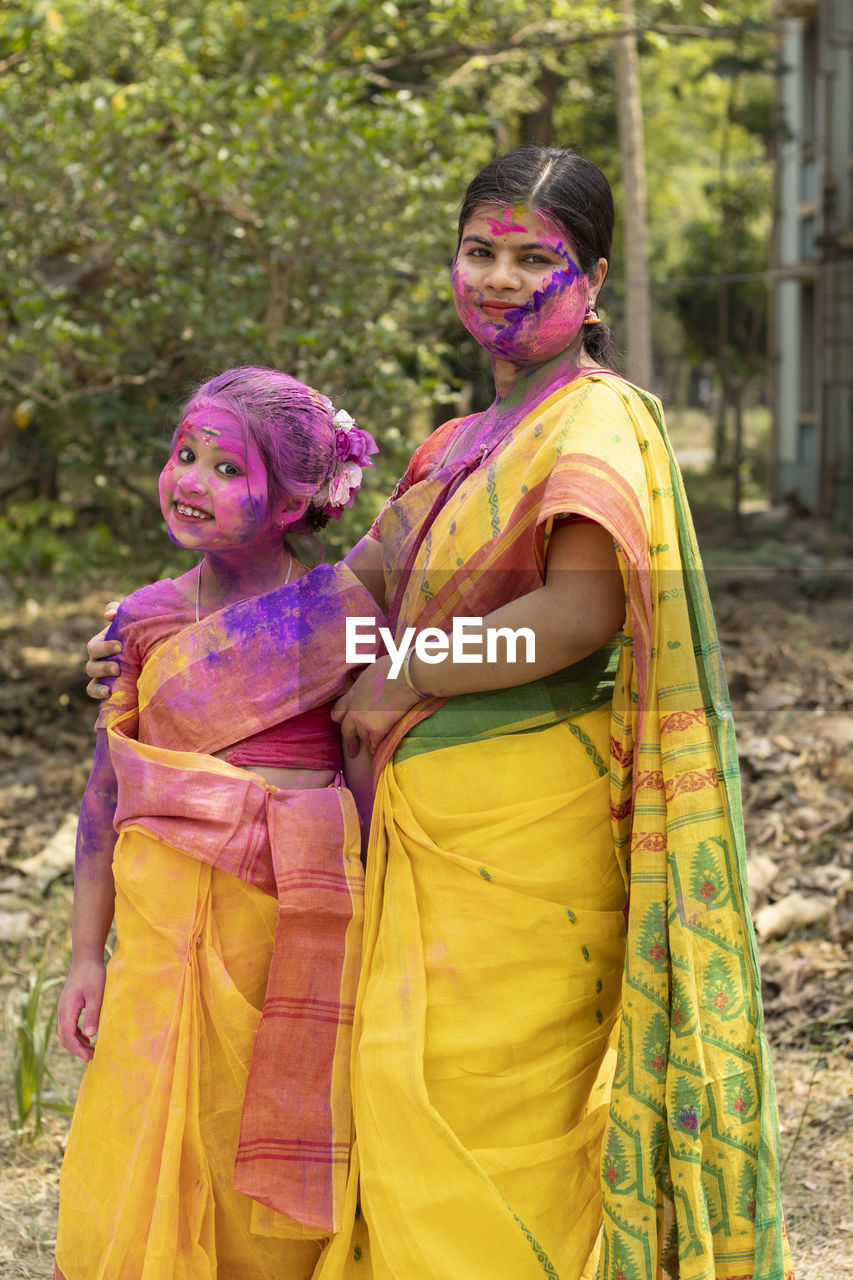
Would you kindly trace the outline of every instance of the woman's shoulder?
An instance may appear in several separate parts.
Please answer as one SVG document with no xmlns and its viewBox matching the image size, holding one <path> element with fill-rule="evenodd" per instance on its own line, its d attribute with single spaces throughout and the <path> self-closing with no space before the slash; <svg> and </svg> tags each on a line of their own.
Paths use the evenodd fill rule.
<svg viewBox="0 0 853 1280">
<path fill-rule="evenodd" d="M 470 420 L 466 417 L 456 417 L 445 422 L 433 430 L 427 438 L 416 450 L 412 457 L 407 473 L 411 484 L 425 478 L 440 467 L 458 431 L 463 424 Z"/>
<path fill-rule="evenodd" d="M 589 398 L 601 402 L 620 402 L 626 410 L 649 413 L 656 418 L 662 417 L 662 406 L 660 400 L 650 392 L 636 385 L 614 371 L 602 369 L 588 370 L 577 380 L 578 390 L 584 390 Z"/>
<path fill-rule="evenodd" d="M 528 422 L 530 433 L 542 443 L 554 439 L 569 449 L 584 433 L 600 434 L 608 430 L 613 434 L 611 443 L 625 442 L 634 437 L 639 441 L 650 433 L 659 434 L 663 428 L 663 411 L 658 399 L 615 373 L 595 370 L 586 372 L 548 397 Z"/>
</svg>

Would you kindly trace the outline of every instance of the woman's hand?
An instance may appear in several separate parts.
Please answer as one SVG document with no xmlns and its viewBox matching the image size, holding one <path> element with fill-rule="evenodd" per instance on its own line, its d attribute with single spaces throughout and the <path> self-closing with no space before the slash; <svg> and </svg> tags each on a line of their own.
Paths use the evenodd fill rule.
<svg viewBox="0 0 853 1280">
<path fill-rule="evenodd" d="M 394 680 L 389 677 L 391 658 L 385 655 L 366 668 L 346 692 L 338 699 L 332 710 L 332 718 L 339 723 L 347 754 L 353 757 L 358 754 L 360 741 L 366 744 L 370 751 L 375 752 L 381 742 L 403 715 L 421 700 L 410 688 L 401 673 Z"/>
<path fill-rule="evenodd" d="M 95 1053 L 92 1041 L 98 1029 L 106 977 L 106 968 L 104 962 L 93 958 L 73 963 L 58 1003 L 57 1021 L 59 1040 L 67 1051 L 84 1062 L 90 1061 Z M 83 1028 L 79 1026 L 80 1014 L 85 1011 Z"/>
<path fill-rule="evenodd" d="M 87 695 L 96 700 L 106 698 L 110 692 L 109 687 L 99 682 L 104 678 L 120 674 L 119 664 L 107 660 L 112 656 L 120 653 L 122 646 L 118 640 L 105 641 L 106 626 L 88 641 L 87 648 L 89 658 L 85 670 L 90 679 L 86 687 Z M 105 609 L 104 615 L 108 622 L 112 621 L 119 606 L 118 602 L 110 602 Z"/>
</svg>

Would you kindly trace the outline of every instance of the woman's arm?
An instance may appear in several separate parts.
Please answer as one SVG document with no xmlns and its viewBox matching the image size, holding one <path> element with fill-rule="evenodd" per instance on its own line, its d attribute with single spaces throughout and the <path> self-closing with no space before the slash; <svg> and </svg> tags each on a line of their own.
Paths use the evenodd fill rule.
<svg viewBox="0 0 853 1280">
<path fill-rule="evenodd" d="M 108 660 L 111 656 L 120 654 L 122 647 L 119 640 L 105 640 L 107 625 L 87 642 L 88 659 L 85 670 L 90 679 L 85 691 L 92 698 L 97 700 L 109 697 L 110 687 L 100 682 L 104 679 L 118 675 L 120 671 L 119 664 Z M 104 614 L 108 624 L 114 619 L 120 603 L 113 601 L 106 606 Z"/>
<path fill-rule="evenodd" d="M 72 933 L 72 963 L 59 1003 L 57 1016 L 59 1039 L 65 1049 L 83 1061 L 91 1060 L 94 1051 L 91 1041 L 98 1028 L 106 975 L 104 948 L 113 919 L 115 893 L 112 864 L 116 835 L 113 825 L 117 799 L 117 782 L 110 757 L 106 731 L 100 730 L 97 735 L 94 762 L 81 807 L 77 835 Z M 84 1010 L 85 1016 L 82 1031 L 78 1020 Z"/>
<path fill-rule="evenodd" d="M 509 661 L 507 645 L 499 642 L 494 662 L 456 662 L 448 653 L 440 663 L 429 663 L 413 652 L 407 664 L 410 682 L 423 698 L 499 689 L 528 683 L 574 664 L 602 646 L 623 624 L 625 613 L 624 588 L 611 535 L 600 524 L 584 523 L 559 524 L 549 541 L 544 586 L 498 608 L 483 619 L 483 630 L 525 628 L 534 635 L 535 653 L 532 661 Z M 399 718 L 420 700 L 401 674 L 390 679 L 391 658 L 385 657 L 366 669 L 333 709 L 333 717 L 340 722 L 347 751 L 355 749 L 360 739 L 374 749 Z M 525 641 L 518 643 L 516 657 L 524 655 Z"/>
</svg>

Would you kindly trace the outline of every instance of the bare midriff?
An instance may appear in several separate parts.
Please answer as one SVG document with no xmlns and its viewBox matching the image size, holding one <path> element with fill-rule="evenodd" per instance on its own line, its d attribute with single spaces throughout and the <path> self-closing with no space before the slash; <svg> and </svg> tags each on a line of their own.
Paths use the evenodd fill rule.
<svg viewBox="0 0 853 1280">
<path fill-rule="evenodd" d="M 311 789 L 322 788 L 331 785 L 336 776 L 336 771 L 331 769 L 307 769 L 261 765 L 246 766 L 235 765 L 243 770 L 260 776 L 271 786 L 284 790 Z M 225 761 L 226 751 L 214 752 L 215 757 Z"/>
</svg>

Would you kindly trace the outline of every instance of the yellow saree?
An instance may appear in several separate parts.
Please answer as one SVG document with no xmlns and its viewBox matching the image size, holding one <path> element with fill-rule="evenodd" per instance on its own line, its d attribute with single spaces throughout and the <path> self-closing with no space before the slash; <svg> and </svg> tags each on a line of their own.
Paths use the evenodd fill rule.
<svg viewBox="0 0 853 1280">
<path fill-rule="evenodd" d="M 539 583 L 553 518 L 575 512 L 600 522 L 614 537 L 625 582 L 628 621 L 612 647 L 548 681 L 416 707 L 380 752 L 380 774 L 368 861 L 364 960 L 355 1017 L 353 1083 L 361 1216 L 351 1177 L 352 1227 L 329 1245 L 317 1273 L 323 1280 L 372 1275 L 377 1280 L 587 1280 L 783 1280 L 791 1275 L 779 1204 L 774 1093 L 762 1028 L 756 955 L 746 901 L 737 771 L 724 681 L 695 541 L 656 402 L 616 378 L 582 377 L 541 404 L 446 498 L 451 471 L 436 457 L 383 513 L 381 531 L 388 581 L 397 585 L 397 627 L 448 627 L 454 615 L 480 617 Z"/>
<path fill-rule="evenodd" d="M 261 728 L 335 696 L 345 673 L 340 660 L 347 614 L 372 612 L 372 601 L 347 571 L 322 568 L 289 586 L 182 628 L 175 623 L 182 604 L 169 584 L 156 584 L 123 605 L 128 647 L 141 630 L 156 640 L 137 680 L 121 682 L 103 715 L 119 787 L 114 860 L 117 946 L 107 968 L 107 984 L 95 1054 L 81 1086 L 61 1177 L 56 1275 L 66 1280 L 309 1280 L 324 1240 L 340 1224 L 352 1136 L 348 1080 L 352 1010 L 361 944 L 363 887 L 358 816 L 351 793 L 339 787 L 285 792 L 208 754 Z"/>
</svg>

